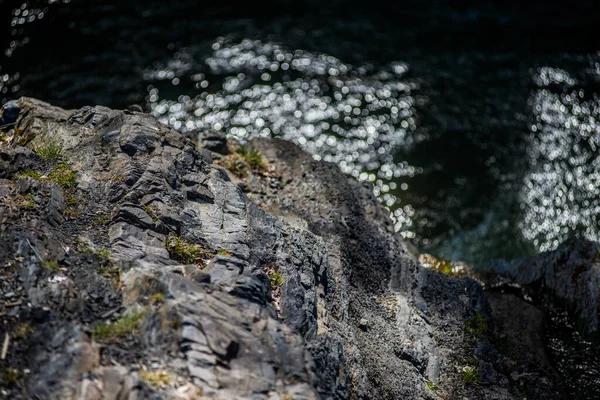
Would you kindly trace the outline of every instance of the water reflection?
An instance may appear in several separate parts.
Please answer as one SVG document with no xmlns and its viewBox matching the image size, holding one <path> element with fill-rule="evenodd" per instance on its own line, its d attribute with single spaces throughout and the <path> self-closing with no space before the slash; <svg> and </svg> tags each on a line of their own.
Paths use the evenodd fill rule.
<svg viewBox="0 0 600 400">
<path fill-rule="evenodd" d="M 411 228 L 413 211 L 410 206 L 400 207 L 400 201 L 393 191 L 409 189 L 406 183 L 398 184 L 398 177 L 411 177 L 420 172 L 420 168 L 394 160 L 393 151 L 400 146 L 408 148 L 415 139 L 416 119 L 414 92 L 419 86 L 403 78 L 409 67 L 405 63 L 395 62 L 376 70 L 370 65 L 355 67 L 327 54 L 316 54 L 298 49 L 290 49 L 278 44 L 246 39 L 234 44 L 221 39 L 212 44 L 212 54 L 204 60 L 205 67 L 203 72 L 194 69 L 200 50 L 191 48 L 181 50 L 170 60 L 162 65 L 156 65 L 144 72 L 145 78 L 153 83 L 148 92 L 148 103 L 152 113 L 162 122 L 180 130 L 223 130 L 242 141 L 255 136 L 279 136 L 298 144 L 316 159 L 337 163 L 344 172 L 362 181 L 373 182 L 376 196 L 392 211 L 397 231 L 405 237 L 415 237 Z M 191 83 L 196 92 L 192 95 L 181 95 L 174 99 L 163 98 L 157 84 L 161 81 L 176 85 L 184 81 Z"/>
<path fill-rule="evenodd" d="M 521 196 L 524 213 L 521 229 L 526 238 L 530 240 L 542 251 L 554 248 L 569 235 L 578 232 L 594 240 L 600 240 L 598 221 L 600 213 L 600 141 L 600 101 L 596 93 L 588 94 L 583 87 L 577 87 L 578 82 L 565 71 L 553 68 L 540 68 L 534 72 L 534 80 L 539 87 L 534 93 L 532 99 L 533 120 L 528 155 L 530 162 L 530 171 L 525 178 L 525 183 Z M 589 71 L 598 75 L 598 63 L 593 63 Z M 555 84 L 560 84 L 560 91 Z"/>
<path fill-rule="evenodd" d="M 424 194 L 410 189 L 411 178 L 422 174 L 424 166 L 431 168 L 435 161 L 421 156 L 420 165 L 393 158 L 399 148 L 405 154 L 428 138 L 417 127 L 415 94 L 420 86 L 405 77 L 409 67 L 406 63 L 394 62 L 384 67 L 350 65 L 330 55 L 289 48 L 280 44 L 246 39 L 234 43 L 220 37 L 208 49 L 192 46 L 177 51 L 172 58 L 145 70 L 144 79 L 149 82 L 147 101 L 152 113 L 162 122 L 178 130 L 223 130 L 242 141 L 257 136 L 278 136 L 293 141 L 312 154 L 314 158 L 337 163 L 344 172 L 360 180 L 373 182 L 375 195 L 389 208 L 397 230 L 404 238 L 414 238 L 419 230 L 417 224 L 431 224 L 426 214 L 417 215 L 412 202 L 402 203 L 402 193 L 412 200 Z M 474 155 L 485 160 L 485 165 L 501 190 L 516 191 L 520 195 L 495 200 L 477 222 L 466 225 L 458 220 L 460 235 L 437 244 L 437 252 L 453 260 L 471 254 L 467 247 L 492 240 L 488 247 L 497 245 L 490 236 L 499 237 L 513 225 L 517 225 L 523 238 L 541 251 L 555 247 L 570 234 L 583 232 L 593 239 L 598 239 L 597 217 L 600 211 L 599 158 L 598 98 L 595 94 L 587 97 L 576 79 L 560 68 L 543 67 L 533 70 L 532 79 L 537 88 L 531 100 L 532 117 L 531 136 L 526 144 L 529 170 L 521 176 L 515 171 L 495 171 L 496 153 Z M 430 221 L 452 216 L 432 215 Z M 429 238 L 420 237 L 421 243 L 427 245 Z M 428 158 L 436 157 L 430 146 Z M 451 210 L 450 204 L 437 211 Z M 486 151 L 484 145 L 472 151 Z M 458 201 L 449 196 L 446 201 Z M 522 215 L 515 215 L 520 208 Z"/>
<path fill-rule="evenodd" d="M 162 121 L 179 130 L 218 129 L 242 139 L 260 135 L 275 135 L 291 139 L 319 158 L 337 163 L 347 174 L 373 183 L 376 196 L 389 207 L 397 230 L 430 254 L 483 266 L 492 257 L 512 257 L 552 247 L 573 231 L 598 239 L 597 125 L 600 64 L 585 40 L 595 32 L 595 24 L 557 8 L 544 19 L 522 7 L 489 13 L 491 21 L 471 12 L 486 9 L 485 2 L 465 10 L 450 2 L 435 9 L 403 2 L 398 8 L 415 10 L 386 20 L 375 6 L 369 16 L 343 12 L 343 7 L 322 2 L 319 15 L 298 20 L 291 3 L 280 3 L 280 14 L 250 6 L 245 10 L 224 6 L 207 7 L 195 1 L 159 2 L 76 1 L 62 0 L 8 1 L 0 20 L 3 24 L 0 84 L 2 102 L 24 95 L 38 97 L 69 109 L 97 103 L 119 109 L 147 99 L 148 107 Z"/>
<path fill-rule="evenodd" d="M 6 58 L 11 58 L 14 52 L 18 49 L 28 44 L 30 39 L 24 32 L 23 26 L 40 20 L 44 18 L 48 12 L 48 6 L 34 7 L 27 2 L 23 2 L 17 7 L 12 10 L 10 21 L 10 39 L 8 40 L 6 48 L 2 49 Z M 0 92 L 3 96 L 13 93 L 17 93 L 20 89 L 19 81 L 21 75 L 17 72 L 11 74 L 7 73 L 2 74 L 2 68 L 0 65 Z M 48 5 L 55 3 L 69 3 L 71 0 L 49 0 Z M 1 102 L 7 102 L 4 97 Z"/>
</svg>

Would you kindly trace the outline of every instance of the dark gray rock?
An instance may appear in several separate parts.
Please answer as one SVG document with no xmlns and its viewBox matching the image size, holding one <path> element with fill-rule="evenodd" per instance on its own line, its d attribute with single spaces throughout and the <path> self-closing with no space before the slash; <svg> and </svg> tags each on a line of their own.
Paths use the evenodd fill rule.
<svg viewBox="0 0 600 400">
<path fill-rule="evenodd" d="M 21 109 L 18 104 L 18 102 L 13 100 L 8 102 L 2 106 L 0 118 L 0 125 L 3 130 L 7 128 L 4 126 L 10 125 L 16 123 L 17 120 L 20 113 Z"/>
<path fill-rule="evenodd" d="M 550 372 L 552 368 L 544 346 L 544 323 L 545 315 L 541 310 L 511 294 L 489 292 L 485 295 L 491 307 L 493 318 L 497 332 L 497 341 L 506 355 L 526 366 L 530 364 L 535 368 L 541 368 Z"/>
<path fill-rule="evenodd" d="M 47 212 L 19 210 L 0 199 L 0 253 L 12 267 L 0 289 L 20 302 L 11 311 L 0 310 L 0 315 L 11 335 L 17 330 L 17 317 L 27 320 L 57 344 L 45 348 L 41 336 L 31 336 L 32 347 L 20 341 L 0 366 L 32 371 L 26 378 L 28 394 L 46 398 L 198 398 L 201 394 L 214 399 L 434 399 L 439 398 L 518 399 L 521 381 L 509 377 L 523 365 L 507 365 L 492 339 L 512 327 L 494 314 L 479 283 L 469 278 L 459 279 L 422 268 L 405 250 L 408 245 L 395 235 L 385 209 L 375 200 L 369 188 L 346 177 L 335 165 L 316 161 L 292 144 L 276 139 L 256 139 L 247 146 L 262 153 L 267 165 L 263 170 L 249 167 L 242 179 L 213 164 L 209 150 L 228 158 L 226 137 L 216 133 L 201 134 L 200 150 L 189 140 L 145 114 L 88 106 L 71 113 L 32 99 L 19 100 L 18 135 L 0 149 L 0 174 L 7 192 L 34 193 Z M 77 187 L 64 187 L 44 179 L 18 179 L 25 169 L 47 174 L 57 168 L 54 161 L 42 159 L 19 145 L 37 146 L 52 138 L 63 145 L 62 159 L 77 173 Z M 121 324 L 138 315 L 135 321 L 115 338 L 88 335 L 104 323 Z M 96 363 L 86 362 L 76 348 L 98 349 Z M 592 289 L 576 306 L 591 316 Z M 558 280 L 551 286 L 568 297 L 583 291 L 562 286 Z M 475 368 L 479 384 L 465 383 L 464 368 Z M 475 319 L 485 320 L 486 332 L 469 328 Z M 4 382 L 0 388 L 16 398 L 26 398 Z M 65 190 L 78 199 L 67 214 Z M 150 387 L 152 373 L 165 377 L 165 383 Z M 182 248 L 167 248 L 167 238 L 181 240 Z M 534 388 L 545 388 L 538 376 Z M 35 357 L 35 368 L 24 361 Z M 42 309 L 44 317 L 32 317 Z M 559 398 L 550 392 L 545 398 Z"/>
<path fill-rule="evenodd" d="M 200 131 L 198 132 L 193 132 L 196 137 L 198 142 L 198 146 L 207 150 L 221 154 L 228 154 L 229 152 L 227 145 L 227 138 L 224 132 L 212 131 Z"/>
<path fill-rule="evenodd" d="M 537 256 L 520 258 L 512 263 L 498 261 L 491 265 L 490 272 L 482 278 L 492 283 L 515 283 L 529 289 L 530 294 L 536 297 L 538 301 L 560 302 L 567 305 L 584 333 L 591 334 L 599 334 L 600 324 L 600 244 L 586 240 L 573 238 L 567 241 L 555 250 L 543 253 Z"/>
</svg>

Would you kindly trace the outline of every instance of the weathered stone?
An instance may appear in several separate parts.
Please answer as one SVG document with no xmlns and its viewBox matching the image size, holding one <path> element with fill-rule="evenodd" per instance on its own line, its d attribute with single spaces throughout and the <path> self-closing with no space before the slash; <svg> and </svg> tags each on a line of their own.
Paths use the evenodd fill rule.
<svg viewBox="0 0 600 400">
<path fill-rule="evenodd" d="M 4 130 L 6 125 L 14 124 L 17 120 L 21 109 L 18 104 L 18 102 L 13 100 L 8 102 L 2 106 L 0 118 L 0 125 Z"/>
<path fill-rule="evenodd" d="M 542 311 L 512 294 L 506 294 L 489 292 L 485 295 L 491 307 L 494 322 L 497 333 L 496 338 L 506 355 L 524 364 L 530 364 L 536 367 L 540 367 L 547 371 L 552 370 L 551 364 L 546 353 L 543 337 L 544 321 L 545 316 Z"/>
<path fill-rule="evenodd" d="M 15 212 L 0 198 L 0 255 L 15 267 L 0 282 L 0 292 L 20 302 L 0 317 L 13 332 L 12 314 L 36 326 L 31 347 L 21 346 L 5 362 L 32 369 L 27 381 L 27 396 L 38 398 L 140 399 L 178 398 L 179 387 L 216 399 L 265 399 L 269 398 L 326 399 L 353 399 L 518 398 L 527 363 L 550 363 L 533 343 L 542 339 L 534 334 L 541 322 L 539 311 L 512 298 L 487 296 L 474 279 L 459 279 L 422 268 L 406 250 L 409 246 L 393 233 L 387 212 L 374 198 L 371 189 L 346 177 L 335 165 L 316 161 L 289 142 L 273 139 L 256 139 L 246 146 L 261 153 L 267 166 L 262 170 L 249 168 L 243 180 L 214 165 L 209 151 L 227 153 L 227 141 L 222 134 L 205 134 L 199 141 L 204 150 L 147 115 L 92 106 L 68 112 L 34 99 L 21 99 L 13 142 L 0 148 L 0 188 L 0 193 L 33 193 L 47 208 L 47 216 L 37 211 Z M 578 315 L 597 327 L 597 264 L 590 244 L 549 260 L 547 255 L 516 266 L 507 277 L 529 285 L 543 282 L 560 298 L 571 302 Z M 65 150 L 61 156 L 77 175 L 75 217 L 65 216 L 64 187 L 35 177 L 17 180 L 18 173 L 29 170 L 51 173 L 57 162 L 42 159 L 19 145 L 47 143 L 50 139 L 59 141 Z M 557 398 L 553 379 L 527 372 L 527 386 L 544 399 Z M 493 341 L 509 334 L 513 364 L 504 361 Z M 506 316 L 513 307 L 520 307 L 524 318 L 533 322 L 529 327 L 518 326 Z M 464 384 L 464 367 L 476 368 L 480 385 Z M 167 236 L 184 242 L 181 249 L 166 248 Z M 99 356 L 89 332 L 103 345 Z M 76 244 L 79 236 L 87 237 L 86 250 Z M 160 384 L 143 382 L 157 372 Z M 189 251 L 202 247 L 204 260 Z M 527 272 L 520 265 L 537 265 Z M 508 379 L 518 369 L 518 380 Z M 12 390 L 15 400 L 25 397 Z"/>
<path fill-rule="evenodd" d="M 193 133 L 196 135 L 199 147 L 218 153 L 223 154 L 228 154 L 227 138 L 224 132 L 214 131 L 202 131 Z"/>
</svg>

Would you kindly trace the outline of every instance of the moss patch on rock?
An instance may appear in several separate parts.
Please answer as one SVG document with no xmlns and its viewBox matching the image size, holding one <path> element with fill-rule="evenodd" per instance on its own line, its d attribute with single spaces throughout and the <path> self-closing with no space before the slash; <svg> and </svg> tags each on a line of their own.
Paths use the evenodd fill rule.
<svg viewBox="0 0 600 400">
<path fill-rule="evenodd" d="M 93 331 L 93 336 L 96 341 L 105 341 L 110 342 L 122 337 L 124 337 L 132 333 L 139 326 L 145 315 L 145 311 L 140 311 L 122 316 L 119 320 L 113 323 L 104 323 L 96 326 Z"/>
<path fill-rule="evenodd" d="M 215 251 L 202 245 L 190 243 L 178 236 L 170 235 L 166 239 L 165 246 L 171 258 L 184 264 L 204 264 L 205 259 L 210 259 L 216 255 Z"/>
</svg>

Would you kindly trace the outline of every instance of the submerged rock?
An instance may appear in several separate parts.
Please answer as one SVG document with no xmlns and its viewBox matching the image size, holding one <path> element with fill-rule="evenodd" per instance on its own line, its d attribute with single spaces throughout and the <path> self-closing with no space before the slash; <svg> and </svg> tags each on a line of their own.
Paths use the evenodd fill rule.
<svg viewBox="0 0 600 400">
<path fill-rule="evenodd" d="M 200 146 L 145 114 L 90 107 L 68 112 L 34 99 L 20 98 L 16 125 L 0 148 L 0 264 L 2 301 L 0 337 L 9 339 L 1 361 L 0 393 L 8 398 L 82 399 L 324 399 L 521 399 L 524 388 L 539 398 L 559 399 L 554 376 L 529 365 L 550 363 L 538 347 L 523 346 L 514 340 L 520 328 L 501 318 L 521 300 L 486 295 L 479 283 L 468 277 L 453 277 L 424 267 L 403 249 L 409 247 L 395 234 L 386 212 L 367 187 L 345 176 L 332 164 L 316 161 L 291 143 L 273 139 L 256 139 L 243 148 L 216 133 L 198 134 Z M 531 343 L 538 341 L 539 315 L 537 307 L 526 305 L 523 312 L 538 322 L 524 337 Z M 593 288 L 589 287 L 587 299 L 578 309 L 590 314 Z M 497 346 L 502 335 L 509 335 L 507 350 Z M 529 352 L 530 356 L 505 359 L 499 350 L 511 355 Z M 558 293 L 572 293 L 570 287 L 555 283 Z"/>
</svg>

